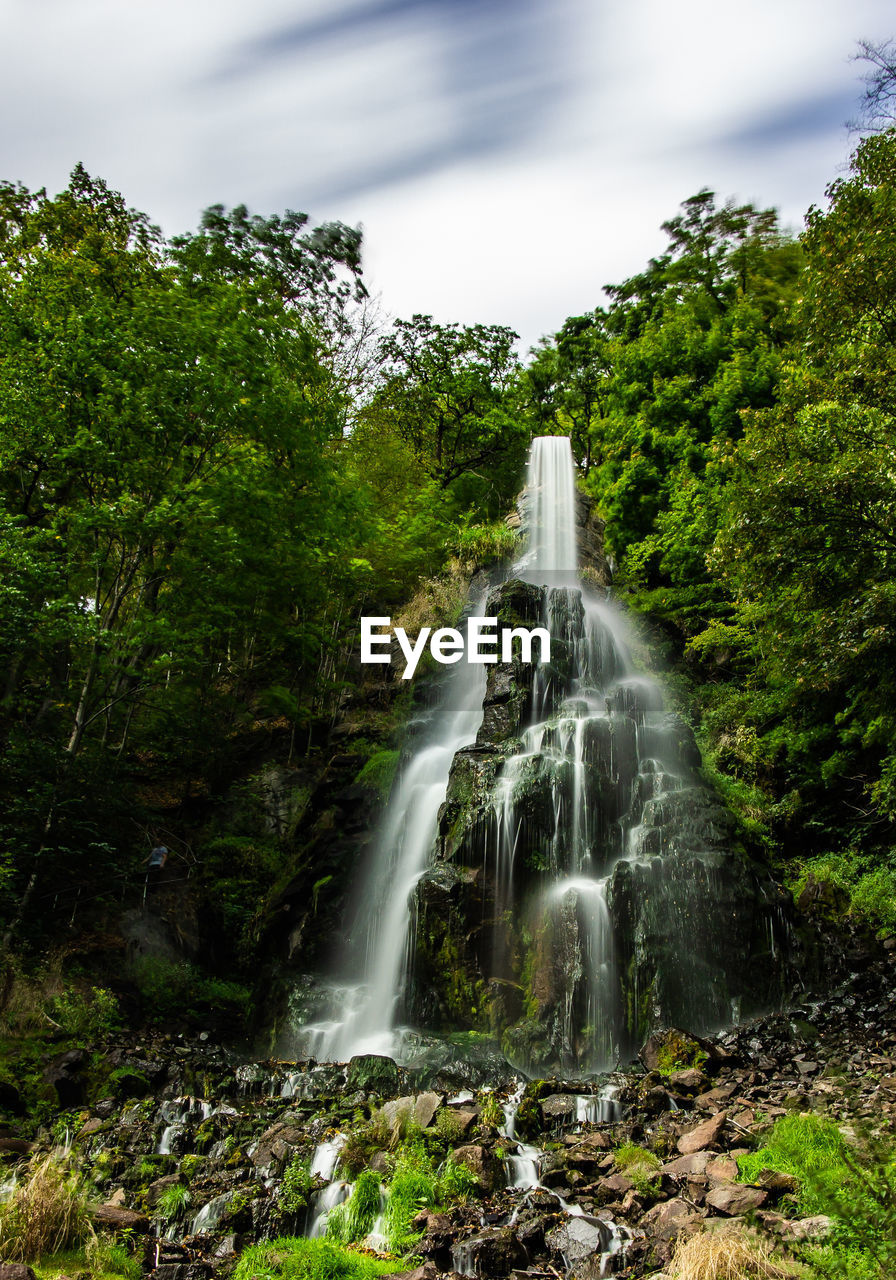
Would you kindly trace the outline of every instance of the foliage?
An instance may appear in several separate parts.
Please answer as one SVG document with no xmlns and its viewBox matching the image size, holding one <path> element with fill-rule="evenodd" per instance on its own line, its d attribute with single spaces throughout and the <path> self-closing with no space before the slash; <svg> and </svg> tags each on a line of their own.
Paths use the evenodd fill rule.
<svg viewBox="0 0 896 1280">
<path fill-rule="evenodd" d="M 327 1239 L 309 1239 L 298 1237 L 280 1237 L 273 1240 L 251 1246 L 241 1254 L 234 1272 L 234 1280 L 367 1280 L 405 1268 L 401 1260 L 385 1261 L 352 1252 Z"/>
<path fill-rule="evenodd" d="M 798 1201 L 801 1212 L 830 1214 L 834 1222 L 831 1246 L 810 1254 L 810 1259 L 822 1275 L 850 1274 L 889 1277 L 896 1262 L 896 1155 L 890 1143 L 863 1132 L 850 1142 L 831 1121 L 809 1114 L 788 1116 L 777 1121 L 762 1149 L 738 1159 L 741 1179 L 753 1182 L 764 1167 L 792 1175 L 800 1182 Z M 839 1252 L 841 1248 L 846 1252 L 841 1263 Z"/>
<path fill-rule="evenodd" d="M 158 957 L 145 956 L 137 959 L 133 965 L 133 975 L 146 1007 L 146 1015 L 150 1020 L 162 1024 L 177 1018 L 196 1019 L 214 1012 L 222 1012 L 238 1019 L 245 1015 L 249 1006 L 249 991 L 239 984 L 204 975 L 187 961 L 171 961 Z"/>
<path fill-rule="evenodd" d="M 191 1200 L 190 1188 L 183 1183 L 177 1182 L 165 1187 L 160 1194 L 157 1203 L 157 1210 L 159 1215 L 164 1221 L 169 1223 L 181 1216 Z"/>
<path fill-rule="evenodd" d="M 65 1160 L 51 1154 L 33 1157 L 25 1174 L 14 1189 L 10 1198 L 0 1206 L 0 1253 L 8 1260 L 28 1263 L 78 1244 L 87 1238 L 90 1230 L 86 1206 L 86 1193 L 82 1181 Z"/>
<path fill-rule="evenodd" d="M 118 1001 L 114 994 L 107 989 L 94 986 L 87 992 L 77 988 L 69 988 L 53 999 L 53 1016 L 62 1028 L 73 1036 L 97 1039 L 119 1028 L 120 1024 Z"/>
<path fill-rule="evenodd" d="M 370 1231 L 381 1209 L 382 1193 L 379 1175 L 370 1170 L 364 1170 L 359 1175 L 347 1200 L 333 1208 L 326 1217 L 326 1236 L 345 1244 L 361 1241 Z"/>
<path fill-rule="evenodd" d="M 278 1203 L 282 1213 L 294 1215 L 308 1208 L 312 1185 L 312 1180 L 307 1160 L 302 1159 L 299 1155 L 294 1155 L 284 1171 L 278 1194 Z"/>
</svg>

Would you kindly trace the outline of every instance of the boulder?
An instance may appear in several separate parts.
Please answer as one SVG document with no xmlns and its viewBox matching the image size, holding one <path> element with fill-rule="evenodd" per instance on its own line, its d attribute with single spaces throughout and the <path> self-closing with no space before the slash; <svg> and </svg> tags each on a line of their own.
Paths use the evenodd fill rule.
<svg viewBox="0 0 896 1280">
<path fill-rule="evenodd" d="M 410 1119 L 422 1128 L 428 1127 L 441 1104 L 440 1096 L 432 1091 L 413 1096 L 407 1096 L 391 1100 L 384 1104 L 381 1111 L 393 1131 L 400 1127 L 403 1117 Z"/>
<path fill-rule="evenodd" d="M 0 1280 L 38 1280 L 31 1267 L 24 1264 L 16 1263 L 0 1263 Z"/>
<path fill-rule="evenodd" d="M 730 1217 L 742 1215 L 760 1208 L 769 1200 L 768 1192 L 754 1186 L 735 1184 L 730 1184 L 714 1188 L 708 1193 L 705 1201 L 706 1205 L 722 1215 Z"/>
<path fill-rule="evenodd" d="M 681 1198 L 675 1198 L 657 1204 L 642 1217 L 639 1226 L 650 1237 L 660 1240 L 671 1240 L 689 1223 L 701 1216 L 698 1209 Z"/>
<path fill-rule="evenodd" d="M 453 1159 L 458 1163 L 463 1164 L 473 1172 L 481 1189 L 485 1191 L 499 1190 L 504 1184 L 504 1173 L 501 1165 L 485 1147 L 475 1144 L 469 1144 L 453 1149 Z"/>
<path fill-rule="evenodd" d="M 607 1251 L 612 1232 L 610 1226 L 602 1220 L 592 1217 L 582 1216 L 569 1218 L 546 1236 L 546 1244 L 551 1252 L 561 1257 L 567 1273 L 577 1274 L 580 1267 L 596 1254 L 600 1255 Z"/>
<path fill-rule="evenodd" d="M 55 1089 L 62 1109 L 66 1110 L 81 1106 L 87 1101 L 87 1081 L 86 1072 L 91 1058 L 85 1049 L 76 1048 L 67 1051 L 53 1059 L 43 1073 L 44 1081 Z"/>
<path fill-rule="evenodd" d="M 616 1174 L 602 1179 L 598 1182 L 596 1196 L 599 1203 L 604 1204 L 622 1200 L 625 1195 L 634 1188 L 634 1183 L 622 1174 Z"/>
<path fill-rule="evenodd" d="M 382 1095 L 389 1095 L 397 1092 L 400 1080 L 398 1066 L 390 1057 L 368 1054 L 355 1056 L 350 1060 L 346 1075 L 346 1091 L 361 1090 Z"/>
<path fill-rule="evenodd" d="M 306 1140 L 306 1132 L 295 1123 L 286 1122 L 277 1123 L 263 1133 L 259 1139 L 255 1149 L 250 1158 L 256 1167 L 268 1167 L 275 1161 L 279 1161 L 291 1156 Z"/>
<path fill-rule="evenodd" d="M 675 1090 L 688 1095 L 701 1093 L 709 1083 L 709 1079 L 699 1068 L 690 1068 L 673 1072 L 669 1078 L 670 1085 Z"/>
<path fill-rule="evenodd" d="M 727 1112 L 720 1112 L 701 1124 L 683 1134 L 677 1144 L 677 1148 L 683 1155 L 687 1155 L 718 1146 L 727 1120 Z"/>
<path fill-rule="evenodd" d="M 95 1224 L 115 1231 L 130 1231 L 136 1234 L 147 1234 L 150 1229 L 150 1220 L 145 1214 L 118 1206 L 106 1204 L 93 1208 L 92 1215 Z"/>
<path fill-rule="evenodd" d="M 657 1032 L 650 1036 L 639 1052 L 639 1057 L 647 1071 L 659 1071 L 667 1075 L 671 1072 L 679 1072 L 688 1067 L 694 1067 L 698 1061 L 705 1061 L 718 1056 L 718 1050 L 710 1043 L 679 1028 L 674 1027 Z"/>
<path fill-rule="evenodd" d="M 485 1280 L 508 1276 L 514 1268 L 526 1266 L 528 1255 L 512 1230 L 507 1227 L 490 1227 L 467 1239 L 457 1242 L 451 1250 L 454 1269 L 463 1275 L 481 1277 Z"/>
</svg>

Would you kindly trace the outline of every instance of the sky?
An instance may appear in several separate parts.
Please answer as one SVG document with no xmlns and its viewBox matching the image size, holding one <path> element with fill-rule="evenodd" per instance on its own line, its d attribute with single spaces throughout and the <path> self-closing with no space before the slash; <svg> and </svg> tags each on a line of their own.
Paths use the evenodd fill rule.
<svg viewBox="0 0 896 1280">
<path fill-rule="evenodd" d="M 700 188 L 779 210 L 785 225 L 798 229 L 810 204 L 823 203 L 825 186 L 842 172 L 855 141 L 845 124 L 857 112 L 865 66 L 850 59 L 859 40 L 881 41 L 896 34 L 891 0 L 432 0 L 72 0 L 3 0 L 4 38 L 0 56 L 0 178 L 58 192 L 79 160 L 172 234 L 194 228 L 205 205 L 244 203 L 259 214 L 299 208 L 315 222 L 337 219 L 364 228 L 365 281 L 387 315 L 431 314 L 440 322 L 507 324 L 521 334 L 521 350 L 603 301 L 602 287 L 642 269 L 666 242 L 659 225 Z"/>
</svg>

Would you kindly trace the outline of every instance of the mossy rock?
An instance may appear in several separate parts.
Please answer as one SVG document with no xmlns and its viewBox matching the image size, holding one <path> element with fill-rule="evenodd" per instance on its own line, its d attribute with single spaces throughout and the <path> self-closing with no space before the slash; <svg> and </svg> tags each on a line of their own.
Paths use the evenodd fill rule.
<svg viewBox="0 0 896 1280">
<path fill-rule="evenodd" d="M 356 1091 L 373 1092 L 383 1096 L 396 1093 L 400 1086 L 399 1070 L 396 1064 L 390 1057 L 369 1054 L 353 1056 L 348 1066 L 346 1086 L 348 1091 Z"/>
</svg>

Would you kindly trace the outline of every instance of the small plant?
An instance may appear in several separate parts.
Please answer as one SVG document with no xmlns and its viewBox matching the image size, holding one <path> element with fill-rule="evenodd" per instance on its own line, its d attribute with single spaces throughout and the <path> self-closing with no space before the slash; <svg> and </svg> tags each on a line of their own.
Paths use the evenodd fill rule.
<svg viewBox="0 0 896 1280">
<path fill-rule="evenodd" d="M 364 1170 L 355 1183 L 350 1197 L 331 1211 L 327 1218 L 326 1235 L 330 1238 L 345 1244 L 361 1241 L 370 1231 L 381 1209 L 382 1194 L 379 1176 L 371 1170 Z"/>
<path fill-rule="evenodd" d="M 475 1173 L 466 1165 L 449 1157 L 438 1174 L 438 1198 L 443 1201 L 465 1203 L 476 1193 L 479 1184 Z M 503 1153 L 499 1155 L 496 1149 L 496 1155 L 500 1159 L 504 1158 Z"/>
<path fill-rule="evenodd" d="M 181 1183 L 173 1183 L 163 1189 L 158 1198 L 157 1207 L 158 1214 L 166 1223 L 170 1223 L 179 1217 L 190 1203 L 191 1197 L 188 1186 Z"/>
<path fill-rule="evenodd" d="M 613 1152 L 617 1167 L 632 1182 L 636 1190 L 642 1194 L 649 1194 L 657 1188 L 657 1175 L 662 1163 L 654 1153 L 631 1143 L 622 1145 Z"/>
<path fill-rule="evenodd" d="M 296 1154 L 284 1172 L 279 1191 L 279 1204 L 282 1214 L 295 1215 L 308 1208 L 313 1182 L 309 1170 L 308 1162 Z"/>
<path fill-rule="evenodd" d="M 503 1121 L 503 1112 L 499 1100 L 493 1092 L 480 1093 L 477 1100 L 479 1111 L 479 1117 L 480 1125 L 484 1128 L 499 1129 Z"/>
<path fill-rule="evenodd" d="M 446 1107 L 442 1107 L 436 1114 L 434 1126 L 438 1134 L 448 1146 L 460 1141 L 464 1133 L 464 1123 L 454 1111 Z"/>
<path fill-rule="evenodd" d="M 90 1272 L 94 1275 L 112 1274 L 123 1277 L 127 1280 L 139 1280 L 142 1270 L 139 1256 L 132 1251 L 133 1242 L 126 1231 L 119 1240 L 112 1240 L 105 1236 L 90 1236 L 85 1249 L 85 1261 Z"/>
</svg>

